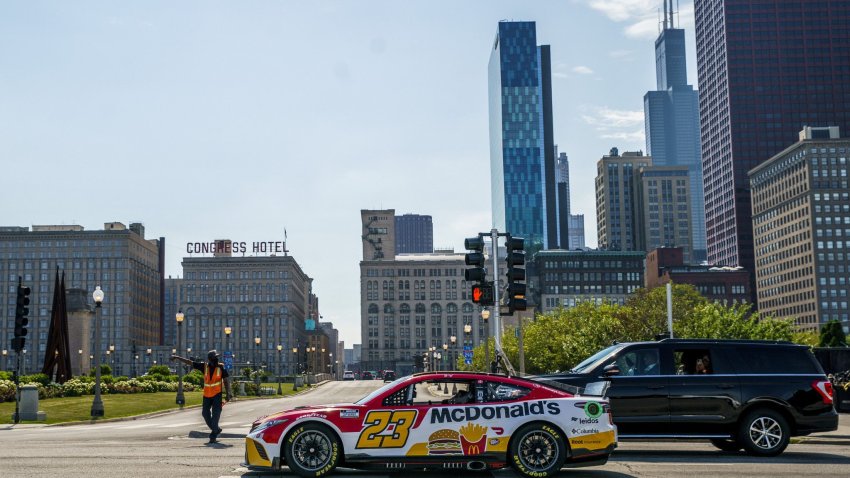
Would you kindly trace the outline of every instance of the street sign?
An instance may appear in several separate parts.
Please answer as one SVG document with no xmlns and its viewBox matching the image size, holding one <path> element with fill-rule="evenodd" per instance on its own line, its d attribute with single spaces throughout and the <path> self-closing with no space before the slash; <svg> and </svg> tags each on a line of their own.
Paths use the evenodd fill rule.
<svg viewBox="0 0 850 478">
<path fill-rule="evenodd" d="M 233 366 L 233 355 L 231 351 L 225 351 L 224 354 L 224 369 L 228 371 L 232 370 Z"/>
<path fill-rule="evenodd" d="M 473 364 L 472 363 L 473 354 L 472 350 L 466 350 L 466 348 L 463 352 L 464 359 L 464 363 L 467 365 Z"/>
</svg>

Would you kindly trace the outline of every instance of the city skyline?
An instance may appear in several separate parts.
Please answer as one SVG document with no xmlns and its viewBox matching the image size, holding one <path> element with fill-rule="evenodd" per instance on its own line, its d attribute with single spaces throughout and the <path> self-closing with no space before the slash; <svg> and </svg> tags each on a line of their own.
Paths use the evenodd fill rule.
<svg viewBox="0 0 850 478">
<path fill-rule="evenodd" d="M 246 9 L 224 4 L 152 2 L 144 7 L 84 1 L 71 7 L 61 2 L 11 4 L 2 20 L 0 68 L 13 74 L 0 77 L 0 96 L 4 103 L 0 147 L 9 169 L 0 182 L 0 197 L 6 205 L 1 225 L 77 224 L 94 231 L 107 221 L 143 222 L 150 237 L 166 237 L 166 276 L 181 276 L 186 243 L 226 239 L 254 241 L 287 240 L 288 250 L 313 280 L 323 318 L 334 322 L 346 343 L 359 343 L 358 240 L 357 209 L 393 207 L 398 212 L 433 216 L 435 247 L 462 250 L 462 238 L 490 229 L 487 63 L 498 23 L 503 18 L 537 22 L 537 43 L 551 45 L 554 143 L 571 158 L 572 213 L 584 215 L 589 237 L 594 238 L 595 216 L 592 182 L 596 160 L 614 145 L 624 151 L 644 148 L 642 97 L 655 83 L 652 45 L 657 35 L 659 0 L 640 2 L 463 2 L 405 2 L 265 4 Z M 685 29 L 689 58 L 694 58 L 692 2 L 682 2 L 677 24 Z M 688 82 L 697 86 L 694 68 Z"/>
</svg>

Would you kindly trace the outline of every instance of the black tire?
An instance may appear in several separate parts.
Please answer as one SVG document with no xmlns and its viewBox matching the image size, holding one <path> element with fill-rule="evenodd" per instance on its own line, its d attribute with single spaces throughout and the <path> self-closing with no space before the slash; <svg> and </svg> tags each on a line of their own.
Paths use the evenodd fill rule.
<svg viewBox="0 0 850 478">
<path fill-rule="evenodd" d="M 758 456 L 776 456 L 783 452 L 790 440 L 790 428 L 784 417 L 778 412 L 768 409 L 757 409 L 747 414 L 739 425 L 738 441 L 748 454 Z"/>
<path fill-rule="evenodd" d="M 321 477 L 332 472 L 340 462 L 340 457 L 343 450 L 339 440 L 334 432 L 324 425 L 316 423 L 309 423 L 297 427 L 289 433 L 283 443 L 286 463 L 292 472 L 302 477 L 309 478 Z"/>
<path fill-rule="evenodd" d="M 730 452 L 736 452 L 740 451 L 742 447 L 737 440 L 731 439 L 710 439 L 711 444 L 717 448 L 723 451 Z"/>
<path fill-rule="evenodd" d="M 509 459 L 513 467 L 520 475 L 531 478 L 544 478 L 559 472 L 567 457 L 567 449 L 563 434 L 550 425 L 541 423 L 532 423 L 522 427 L 514 433 L 510 443 L 509 452 Z"/>
</svg>

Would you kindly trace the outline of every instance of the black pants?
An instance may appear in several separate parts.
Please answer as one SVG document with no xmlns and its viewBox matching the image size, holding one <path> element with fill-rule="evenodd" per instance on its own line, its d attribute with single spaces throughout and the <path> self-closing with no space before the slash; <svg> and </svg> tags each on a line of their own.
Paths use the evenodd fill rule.
<svg viewBox="0 0 850 478">
<path fill-rule="evenodd" d="M 212 397 L 204 397 L 202 405 L 202 415 L 207 425 L 211 430 L 213 435 L 216 435 L 216 433 L 219 428 L 219 420 L 222 409 L 222 394 L 220 393 Z"/>
</svg>

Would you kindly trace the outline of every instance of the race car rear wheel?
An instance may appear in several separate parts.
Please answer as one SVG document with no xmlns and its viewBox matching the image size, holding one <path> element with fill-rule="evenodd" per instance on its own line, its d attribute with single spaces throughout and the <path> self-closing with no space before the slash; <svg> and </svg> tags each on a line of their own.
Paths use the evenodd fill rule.
<svg viewBox="0 0 850 478">
<path fill-rule="evenodd" d="M 513 435 L 509 451 L 511 464 L 518 473 L 526 477 L 541 478 L 553 475 L 561 469 L 567 457 L 567 451 L 562 432 L 547 424 L 533 423 L 522 427 Z"/>
<path fill-rule="evenodd" d="M 288 434 L 284 442 L 284 450 L 286 462 L 292 472 L 302 477 L 311 478 L 323 476 L 332 472 L 339 463 L 342 448 L 338 438 L 328 427 L 317 423 L 310 424 L 309 423 L 297 427 Z"/>
</svg>

